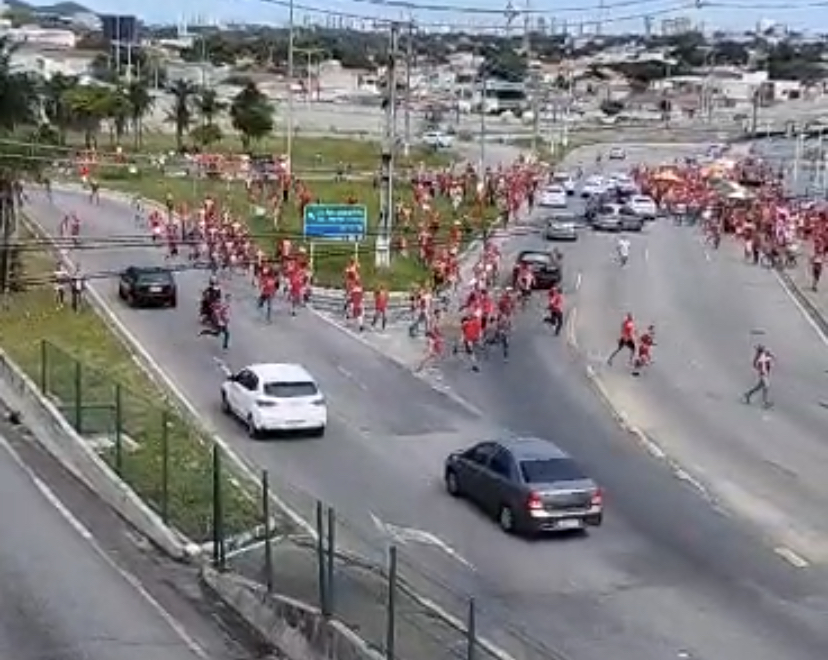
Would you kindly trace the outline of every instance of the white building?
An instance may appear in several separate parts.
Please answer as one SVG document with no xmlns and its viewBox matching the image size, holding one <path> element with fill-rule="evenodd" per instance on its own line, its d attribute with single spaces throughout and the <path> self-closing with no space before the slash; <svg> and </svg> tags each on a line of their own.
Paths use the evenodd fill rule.
<svg viewBox="0 0 828 660">
<path fill-rule="evenodd" d="M 10 27 L 8 22 L 0 23 L 0 36 L 6 37 L 14 43 L 65 49 L 74 49 L 77 42 L 77 37 L 71 30 L 51 29 L 42 28 L 37 25 L 27 25 L 16 28 Z"/>
</svg>

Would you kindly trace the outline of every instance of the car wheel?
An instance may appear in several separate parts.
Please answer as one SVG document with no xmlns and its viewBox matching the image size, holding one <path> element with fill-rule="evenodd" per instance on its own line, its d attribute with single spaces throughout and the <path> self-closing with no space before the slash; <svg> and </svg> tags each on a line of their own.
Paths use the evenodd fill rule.
<svg viewBox="0 0 828 660">
<path fill-rule="evenodd" d="M 499 525 L 504 532 L 509 533 L 514 533 L 515 527 L 514 513 L 508 505 L 503 505 L 500 510 L 498 520 Z"/>
<path fill-rule="evenodd" d="M 445 484 L 447 492 L 453 497 L 460 497 L 462 494 L 458 479 L 454 470 L 447 470 L 445 474 Z"/>
<path fill-rule="evenodd" d="M 131 292 L 127 292 L 125 299 L 128 306 L 133 307 L 137 306 L 136 305 L 136 300 L 134 294 L 130 291 Z"/>
<path fill-rule="evenodd" d="M 225 414 L 229 415 L 232 414 L 232 411 L 227 398 L 226 394 L 222 390 L 221 397 L 221 411 Z"/>
<path fill-rule="evenodd" d="M 260 435 L 260 430 L 256 427 L 255 422 L 251 414 L 247 416 L 246 422 L 247 432 L 248 436 L 252 439 L 257 439 Z"/>
</svg>

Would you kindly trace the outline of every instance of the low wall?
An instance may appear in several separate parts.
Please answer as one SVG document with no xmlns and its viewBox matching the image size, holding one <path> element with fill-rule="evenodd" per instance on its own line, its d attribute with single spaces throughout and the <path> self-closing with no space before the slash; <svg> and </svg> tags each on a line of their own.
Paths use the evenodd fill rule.
<svg viewBox="0 0 828 660">
<path fill-rule="evenodd" d="M 262 585 L 230 573 L 223 573 L 206 567 L 201 574 L 203 584 L 230 607 L 260 635 L 291 660 L 384 660 L 384 655 L 371 647 L 358 635 L 338 621 L 324 618 L 318 609 L 287 597 L 268 593 Z"/>
</svg>

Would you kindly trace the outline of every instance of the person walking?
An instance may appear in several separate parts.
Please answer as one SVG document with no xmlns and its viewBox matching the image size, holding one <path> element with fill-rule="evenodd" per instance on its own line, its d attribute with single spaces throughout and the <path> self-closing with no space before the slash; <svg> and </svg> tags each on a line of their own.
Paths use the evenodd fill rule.
<svg viewBox="0 0 828 660">
<path fill-rule="evenodd" d="M 763 345 L 757 345 L 755 351 L 752 365 L 757 377 L 757 381 L 755 385 L 743 395 L 744 402 L 750 406 L 753 397 L 757 394 L 761 394 L 763 408 L 769 408 L 773 405 L 770 399 L 770 375 L 775 359 L 772 353 Z"/>
</svg>

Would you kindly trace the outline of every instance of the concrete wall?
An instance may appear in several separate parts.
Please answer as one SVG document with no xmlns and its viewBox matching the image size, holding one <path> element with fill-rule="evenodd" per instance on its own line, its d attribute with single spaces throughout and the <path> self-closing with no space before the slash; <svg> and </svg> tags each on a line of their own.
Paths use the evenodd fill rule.
<svg viewBox="0 0 828 660">
<path fill-rule="evenodd" d="M 280 595 L 268 594 L 263 586 L 231 573 L 222 573 L 206 567 L 202 572 L 202 583 L 228 605 L 260 635 L 291 660 L 384 660 L 383 654 L 369 646 L 364 640 L 338 621 L 325 619 L 319 610 L 303 603 Z"/>
</svg>

